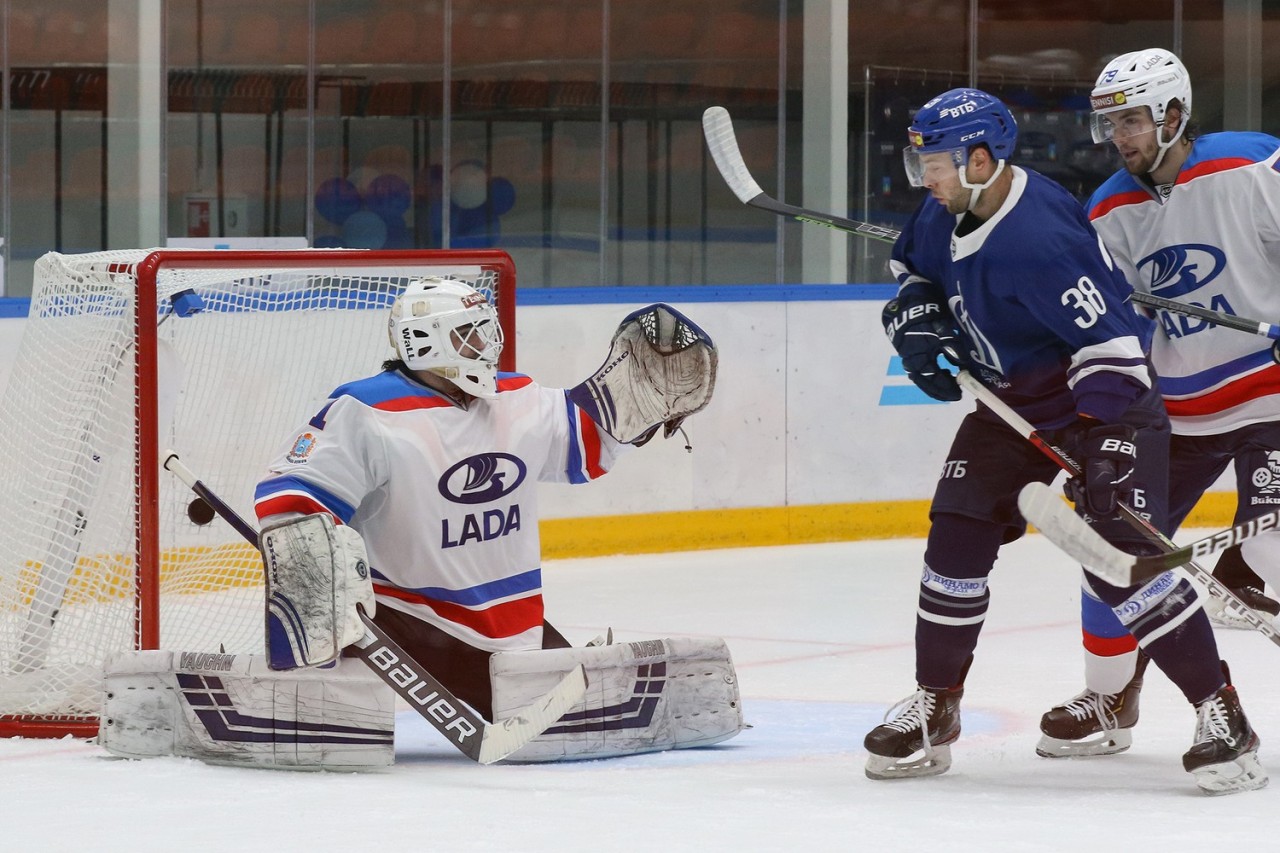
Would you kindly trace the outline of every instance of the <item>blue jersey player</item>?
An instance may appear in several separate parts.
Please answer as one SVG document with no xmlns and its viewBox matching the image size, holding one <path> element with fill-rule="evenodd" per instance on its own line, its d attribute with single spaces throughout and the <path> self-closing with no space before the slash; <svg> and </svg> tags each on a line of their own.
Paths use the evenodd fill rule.
<svg viewBox="0 0 1280 853">
<path fill-rule="evenodd" d="M 894 246 L 892 266 L 901 288 L 884 310 L 884 326 L 911 379 L 938 400 L 959 400 L 960 388 L 939 357 L 967 369 L 1081 465 L 1085 473 L 1067 484 L 1078 510 L 1110 541 L 1132 553 L 1150 553 L 1157 548 L 1120 518 L 1117 503 L 1127 501 L 1163 529 L 1167 514 L 1169 420 L 1142 345 L 1140 321 L 1124 302 L 1131 288 L 1113 264 L 1076 200 L 1048 178 L 1006 162 L 1016 145 L 1016 122 L 1002 102 L 976 89 L 953 89 L 924 104 L 909 129 L 905 163 L 911 183 L 930 192 Z M 1058 466 L 983 406 L 964 418 L 949 451 L 932 503 L 916 626 L 916 690 L 865 737 L 868 777 L 878 779 L 939 774 L 950 767 L 950 744 L 959 737 L 962 688 L 989 604 L 988 578 L 1001 545 L 1022 536 L 1026 524 L 1016 508 L 1016 495 L 1027 482 L 1053 480 Z M 1257 743 L 1218 655 L 1211 627 L 1187 578 L 1168 572 L 1145 584 L 1122 588 L 1089 578 L 1096 596 L 1111 607 L 1198 711 L 1197 739 L 1182 760 L 1203 790 L 1220 794 L 1264 785 L 1267 777 L 1256 759 Z"/>
</svg>

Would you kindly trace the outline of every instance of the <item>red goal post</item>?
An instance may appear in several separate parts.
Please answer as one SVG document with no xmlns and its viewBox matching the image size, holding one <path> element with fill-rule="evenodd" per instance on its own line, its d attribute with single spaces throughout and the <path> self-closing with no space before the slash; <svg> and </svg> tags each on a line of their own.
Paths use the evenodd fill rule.
<svg viewBox="0 0 1280 853">
<path fill-rule="evenodd" d="M 166 647 L 188 651 L 261 652 L 262 637 L 261 567 L 257 553 L 224 524 L 193 513 L 188 489 L 160 469 L 160 452 L 174 448 L 239 512 L 251 518 L 253 491 L 276 447 L 341 383 L 376 373 L 393 352 L 386 334 L 387 309 L 408 282 L 430 274 L 458 278 L 491 295 L 505 334 L 500 369 L 515 369 L 515 268 L 505 251 L 320 251 L 140 250 L 71 255 L 49 254 L 38 261 L 30 311 L 0 411 L 0 516 L 7 520 L 0 528 L 0 736 L 95 735 L 102 663 L 111 652 Z"/>
</svg>

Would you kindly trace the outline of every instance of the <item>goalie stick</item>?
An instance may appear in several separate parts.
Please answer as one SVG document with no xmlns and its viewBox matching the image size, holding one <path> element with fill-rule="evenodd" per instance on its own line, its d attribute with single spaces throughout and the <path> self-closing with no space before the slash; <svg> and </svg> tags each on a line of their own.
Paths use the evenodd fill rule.
<svg viewBox="0 0 1280 853">
<path fill-rule="evenodd" d="M 708 147 L 714 161 L 729 187 L 744 204 L 800 221 L 819 225 L 889 243 L 895 242 L 900 235 L 899 231 L 872 224 L 785 204 L 767 195 L 751 175 L 740 151 L 730 115 L 723 106 L 711 106 L 703 113 L 703 128 Z"/>
<path fill-rule="evenodd" d="M 349 648 L 421 716 L 467 757 L 481 764 L 490 764 L 509 756 L 551 726 L 584 697 L 586 688 L 585 672 L 580 664 L 569 672 L 551 689 L 501 723 L 489 723 L 471 710 L 393 641 L 360 609 L 360 616 L 366 628 L 365 637 Z M 258 535 L 254 528 L 213 492 L 183 464 L 176 452 L 168 451 L 163 456 L 163 467 L 173 473 L 253 546 L 258 548 Z"/>
<path fill-rule="evenodd" d="M 1059 548 L 1078 561 L 1091 573 L 1116 586 L 1130 586 L 1143 582 L 1172 568 L 1183 566 L 1213 595 L 1233 606 L 1250 626 L 1280 646 L 1280 632 L 1245 604 L 1210 573 L 1195 563 L 1195 559 L 1213 555 L 1277 525 L 1280 520 L 1280 509 L 1271 513 L 1266 528 L 1259 529 L 1262 517 L 1180 549 L 1147 520 L 1126 504 L 1120 502 L 1119 511 L 1126 521 L 1166 552 L 1158 555 L 1138 556 L 1126 554 L 1108 543 L 1045 485 L 1033 483 L 1024 488 L 1018 506 L 1025 517 Z M 967 371 L 960 370 L 956 381 L 1013 429 L 1052 459 L 1072 477 L 1081 472 L 1078 464 L 1037 432 L 1034 427 Z M 1082 528 L 1090 535 L 1082 538 L 1076 535 Z"/>
</svg>

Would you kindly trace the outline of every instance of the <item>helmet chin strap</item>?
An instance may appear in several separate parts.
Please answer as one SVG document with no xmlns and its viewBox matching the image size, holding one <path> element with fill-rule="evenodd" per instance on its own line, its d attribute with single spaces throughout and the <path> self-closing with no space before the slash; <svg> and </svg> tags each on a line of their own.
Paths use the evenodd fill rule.
<svg viewBox="0 0 1280 853">
<path fill-rule="evenodd" d="M 981 184 L 971 183 L 967 180 L 966 166 L 962 165 L 958 167 L 958 174 L 962 186 L 971 190 L 971 197 L 966 209 L 970 212 L 974 210 L 982 191 L 987 188 L 994 182 L 1004 169 L 1006 161 L 1002 159 L 997 161 L 996 169 L 990 178 Z"/>
<path fill-rule="evenodd" d="M 1179 123 L 1179 128 L 1172 138 L 1166 142 L 1161 141 L 1162 133 L 1162 128 L 1157 130 L 1157 141 L 1158 153 L 1151 167 L 1148 171 L 1148 176 L 1159 169 L 1165 156 L 1172 147 L 1182 138 L 1187 122 L 1180 118 Z"/>
</svg>

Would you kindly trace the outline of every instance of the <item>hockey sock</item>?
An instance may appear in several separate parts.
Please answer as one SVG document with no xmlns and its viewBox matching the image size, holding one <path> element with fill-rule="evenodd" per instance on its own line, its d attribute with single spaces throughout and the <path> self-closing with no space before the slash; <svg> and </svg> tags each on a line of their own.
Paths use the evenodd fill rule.
<svg viewBox="0 0 1280 853">
<path fill-rule="evenodd" d="M 1085 661 L 1085 686 L 1096 693 L 1107 695 L 1118 693 L 1132 678 L 1135 670 L 1138 642 L 1119 620 L 1111 608 L 1097 598 L 1089 587 L 1087 577 L 1081 588 L 1081 619 L 1083 646 Z"/>
<path fill-rule="evenodd" d="M 1224 684 L 1218 652 L 1211 625 L 1188 578 L 1176 572 L 1167 572 L 1138 587 L 1115 588 L 1093 577 L 1088 583 L 1101 600 L 1111 606 L 1120 620 L 1137 639 L 1160 670 L 1176 684 L 1190 702 L 1196 702 L 1217 691 Z"/>
<path fill-rule="evenodd" d="M 1006 527 L 989 522 L 947 513 L 938 513 L 933 518 L 926 549 L 916 626 L 916 678 L 920 685 L 937 689 L 949 688 L 958 684 L 965 666 L 976 645 L 989 604 L 988 579 Z"/>
</svg>

